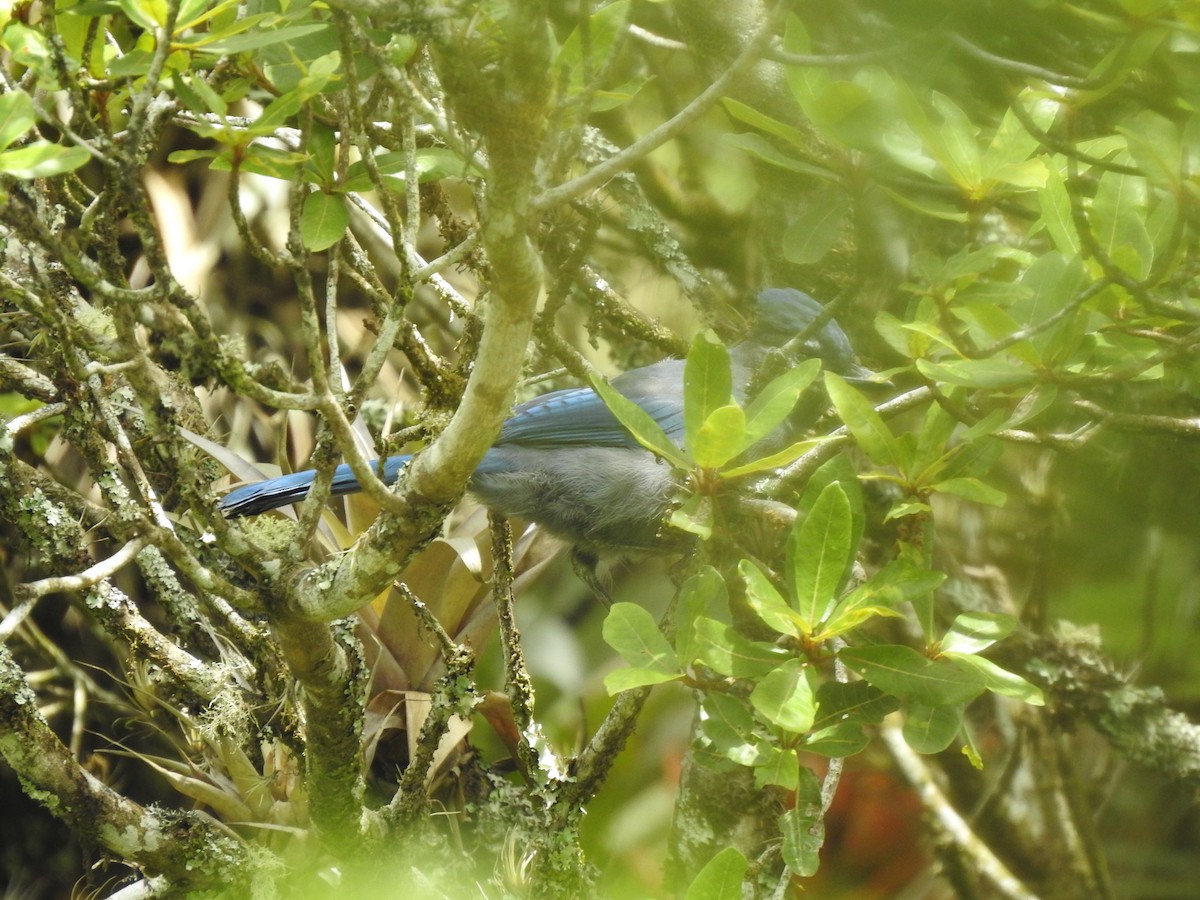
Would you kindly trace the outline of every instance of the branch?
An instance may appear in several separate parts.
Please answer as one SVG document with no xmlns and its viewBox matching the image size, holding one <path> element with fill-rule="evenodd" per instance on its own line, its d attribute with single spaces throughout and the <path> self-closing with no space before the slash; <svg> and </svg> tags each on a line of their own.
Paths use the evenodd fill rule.
<svg viewBox="0 0 1200 900">
<path fill-rule="evenodd" d="M 242 842 L 208 816 L 198 812 L 179 812 L 147 808 L 126 798 L 98 780 L 78 764 L 39 713 L 37 698 L 6 646 L 0 642 L 0 754 L 20 777 L 28 793 L 74 829 L 82 839 L 102 847 L 114 856 L 169 879 L 177 888 L 248 890 L 256 874 L 252 856 Z"/>
<path fill-rule="evenodd" d="M 921 757 L 911 749 L 905 740 L 898 722 L 891 716 L 881 729 L 881 736 L 898 766 L 917 792 L 924 806 L 932 815 L 932 825 L 940 834 L 970 858 L 977 872 L 996 889 L 997 895 L 1012 900 L 1036 900 L 1036 895 L 1017 879 L 976 834 L 952 805 L 935 780 L 932 772 Z"/>
</svg>

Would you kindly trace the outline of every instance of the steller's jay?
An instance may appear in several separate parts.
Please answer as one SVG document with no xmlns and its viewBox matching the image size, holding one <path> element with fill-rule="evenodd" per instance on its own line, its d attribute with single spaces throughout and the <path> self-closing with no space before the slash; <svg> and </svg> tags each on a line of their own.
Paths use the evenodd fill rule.
<svg viewBox="0 0 1200 900">
<path fill-rule="evenodd" d="M 469 490 L 490 508 L 508 516 L 532 521 L 574 545 L 577 567 L 594 565 L 598 549 L 649 549 L 661 544 L 660 529 L 677 487 L 671 468 L 637 443 L 589 386 L 549 392 L 516 406 L 497 439 L 473 473 Z M 748 384 L 772 348 L 781 347 L 815 321 L 823 309 L 812 297 L 793 289 L 764 289 L 756 299 L 754 325 L 744 340 L 730 349 L 734 395 L 742 403 Z M 672 440 L 682 445 L 684 433 L 683 400 L 684 359 L 670 359 L 623 373 L 612 380 L 612 387 L 650 414 Z M 316 475 L 310 470 L 243 486 L 224 496 L 219 507 L 229 518 L 256 514 L 304 499 Z M 874 374 L 860 365 L 843 330 L 831 319 L 803 342 L 802 355 L 820 357 L 828 369 L 858 381 Z M 335 469 L 330 493 L 341 496 L 361 489 L 348 464 Z M 412 456 L 405 455 L 386 459 L 381 479 L 392 484 Z M 792 430 L 806 423 L 792 421 Z"/>
</svg>

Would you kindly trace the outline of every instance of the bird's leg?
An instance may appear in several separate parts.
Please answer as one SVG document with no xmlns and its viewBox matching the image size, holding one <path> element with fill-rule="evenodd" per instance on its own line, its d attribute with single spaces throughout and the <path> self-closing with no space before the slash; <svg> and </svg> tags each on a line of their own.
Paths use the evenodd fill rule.
<svg viewBox="0 0 1200 900">
<path fill-rule="evenodd" d="M 575 573 L 591 590 L 596 597 L 605 605 L 606 609 L 610 609 L 613 601 L 607 586 L 597 570 L 599 559 L 595 552 L 576 545 L 570 550 L 570 559 Z"/>
</svg>

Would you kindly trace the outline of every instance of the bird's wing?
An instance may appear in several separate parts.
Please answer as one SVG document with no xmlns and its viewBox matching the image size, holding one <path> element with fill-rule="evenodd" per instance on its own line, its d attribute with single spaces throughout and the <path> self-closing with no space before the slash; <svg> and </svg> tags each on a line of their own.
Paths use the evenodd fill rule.
<svg viewBox="0 0 1200 900">
<path fill-rule="evenodd" d="M 544 447 L 587 446 L 634 447 L 639 445 L 612 414 L 599 396 L 590 388 L 579 387 L 550 392 L 520 404 L 503 426 L 496 445 L 515 444 Z M 623 374 L 613 381 L 613 386 L 649 414 L 673 440 L 681 441 L 683 433 L 682 390 L 682 368 L 667 364 L 679 362 L 671 360 Z"/>
</svg>

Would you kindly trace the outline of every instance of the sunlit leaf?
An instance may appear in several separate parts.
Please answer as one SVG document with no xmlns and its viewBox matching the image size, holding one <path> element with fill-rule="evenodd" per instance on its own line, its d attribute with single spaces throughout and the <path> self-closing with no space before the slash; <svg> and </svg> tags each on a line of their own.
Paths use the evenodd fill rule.
<svg viewBox="0 0 1200 900">
<path fill-rule="evenodd" d="M 802 630 L 810 635 L 834 601 L 853 557 L 854 549 L 850 544 L 853 532 L 849 502 L 842 487 L 835 482 L 826 486 L 806 516 L 797 522 L 789 537 L 785 567 Z"/>
<path fill-rule="evenodd" d="M 742 884 L 747 867 L 747 860 L 735 847 L 727 847 L 716 855 L 703 867 L 689 886 L 685 895 L 685 900 L 739 900 L 742 896 Z"/>
</svg>

